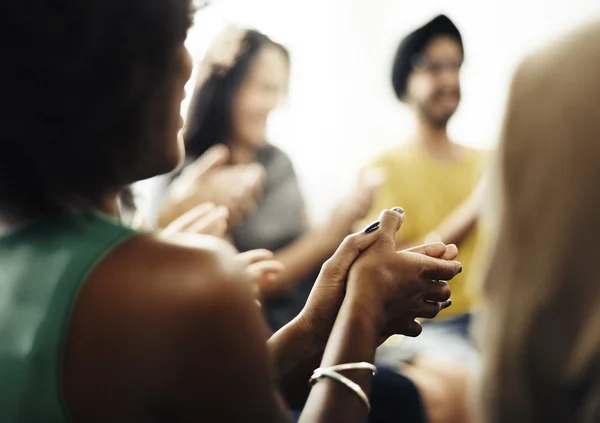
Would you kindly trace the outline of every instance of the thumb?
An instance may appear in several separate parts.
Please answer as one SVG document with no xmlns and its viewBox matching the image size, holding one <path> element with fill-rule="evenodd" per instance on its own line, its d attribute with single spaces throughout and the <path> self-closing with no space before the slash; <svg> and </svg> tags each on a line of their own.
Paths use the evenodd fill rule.
<svg viewBox="0 0 600 423">
<path fill-rule="evenodd" d="M 217 168 L 228 164 L 230 157 L 229 149 L 224 144 L 217 144 L 210 148 L 195 161 L 190 167 L 192 167 L 196 175 L 203 175 Z"/>
<path fill-rule="evenodd" d="M 354 262 L 362 252 L 371 246 L 376 240 L 378 236 L 378 232 L 376 229 L 370 232 L 361 232 L 350 235 L 345 238 L 331 258 L 326 261 L 323 265 L 318 278 L 324 277 L 333 282 L 343 282 L 346 278 L 347 273 Z"/>
<path fill-rule="evenodd" d="M 404 218 L 404 210 L 400 207 L 396 207 L 391 209 L 385 210 L 381 213 L 379 218 L 381 231 L 378 241 L 379 245 L 383 243 L 389 245 L 390 243 L 395 251 L 395 237 L 403 222 Z"/>
</svg>

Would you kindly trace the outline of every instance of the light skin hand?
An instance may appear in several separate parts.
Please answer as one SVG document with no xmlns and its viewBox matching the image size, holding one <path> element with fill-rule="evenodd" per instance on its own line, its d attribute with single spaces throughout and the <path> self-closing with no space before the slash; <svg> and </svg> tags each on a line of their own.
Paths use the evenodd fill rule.
<svg viewBox="0 0 600 423">
<path fill-rule="evenodd" d="M 221 238 L 225 236 L 228 227 L 227 222 L 229 216 L 229 212 L 226 207 L 216 205 L 212 203 L 204 203 L 192 209 L 170 223 L 161 233 L 168 236 L 172 234 L 184 232 L 216 236 Z"/>
<path fill-rule="evenodd" d="M 158 222 L 160 227 L 165 227 L 179 217 L 202 203 L 211 202 L 217 205 L 226 207 L 229 211 L 229 218 L 228 223 L 230 228 L 239 223 L 255 207 L 257 198 L 262 194 L 262 185 L 265 177 L 264 168 L 260 165 L 255 163 L 246 165 L 229 165 L 230 155 L 229 150 L 223 145 L 215 145 L 193 163 L 187 166 L 179 177 L 172 184 L 160 210 Z"/>
<path fill-rule="evenodd" d="M 273 259 L 274 255 L 271 251 L 264 249 L 257 249 L 238 254 L 235 259 L 242 263 L 247 273 L 259 294 L 265 286 L 275 282 L 279 274 L 284 270 L 284 266 L 278 261 Z"/>
</svg>

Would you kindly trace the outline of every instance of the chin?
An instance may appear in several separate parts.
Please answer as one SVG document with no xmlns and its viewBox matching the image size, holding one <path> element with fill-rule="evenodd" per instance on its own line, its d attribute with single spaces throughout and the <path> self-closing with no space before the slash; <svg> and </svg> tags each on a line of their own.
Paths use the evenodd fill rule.
<svg viewBox="0 0 600 423">
<path fill-rule="evenodd" d="M 163 171 L 159 174 L 169 173 L 181 166 L 185 158 L 185 149 L 184 144 L 180 136 L 178 136 L 176 146 L 173 148 L 165 152 L 164 158 L 164 162 Z"/>
<path fill-rule="evenodd" d="M 446 125 L 451 118 L 452 118 L 455 113 L 457 108 L 448 108 L 444 110 L 430 115 L 431 119 L 429 119 L 437 125 L 437 126 L 441 126 Z"/>
<path fill-rule="evenodd" d="M 151 163 L 148 163 L 144 177 L 141 179 L 145 179 L 160 175 L 167 174 L 177 169 L 183 162 L 185 158 L 185 151 L 183 143 L 179 137 L 175 139 L 171 142 L 167 143 L 161 154 L 156 154 Z"/>
<path fill-rule="evenodd" d="M 264 136 L 260 137 L 256 137 L 248 138 L 246 142 L 247 146 L 253 149 L 259 149 L 267 145 L 267 142 Z"/>
<path fill-rule="evenodd" d="M 442 115 L 430 115 L 427 120 L 435 127 L 439 127 L 440 128 L 446 126 L 453 114 L 446 114 Z"/>
<path fill-rule="evenodd" d="M 257 148 L 261 148 L 267 145 L 268 144 L 265 138 L 263 138 L 261 139 L 256 141 L 254 144 Z"/>
</svg>

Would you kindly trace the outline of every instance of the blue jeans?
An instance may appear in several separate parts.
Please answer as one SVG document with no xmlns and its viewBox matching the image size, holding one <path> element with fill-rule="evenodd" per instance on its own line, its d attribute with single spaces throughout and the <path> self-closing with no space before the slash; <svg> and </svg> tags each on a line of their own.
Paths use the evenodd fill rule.
<svg viewBox="0 0 600 423">
<path fill-rule="evenodd" d="M 467 313 L 446 320 L 436 321 L 428 321 L 422 322 L 423 329 L 422 334 L 415 338 L 404 337 L 397 343 L 382 345 L 378 350 L 376 356 L 376 363 L 397 368 L 400 363 L 410 361 L 414 356 L 422 354 L 446 359 L 463 364 L 471 368 L 476 368 L 479 361 L 479 355 L 470 337 L 470 331 L 473 318 L 472 313 Z"/>
</svg>

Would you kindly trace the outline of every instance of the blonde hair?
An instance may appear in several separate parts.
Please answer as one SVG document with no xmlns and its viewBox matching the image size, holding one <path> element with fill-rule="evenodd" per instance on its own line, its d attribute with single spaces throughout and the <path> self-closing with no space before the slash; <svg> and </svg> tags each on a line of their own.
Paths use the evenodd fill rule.
<svg viewBox="0 0 600 423">
<path fill-rule="evenodd" d="M 481 382 L 481 422 L 506 423 L 562 421 L 571 423 L 599 421 L 600 414 L 600 268 L 597 254 L 600 236 L 600 178 L 600 21 L 570 34 L 546 49 L 530 57 L 520 66 L 513 81 L 501 143 L 500 169 L 502 209 L 495 247 L 484 287 L 487 308 L 480 339 L 484 355 L 484 369 Z"/>
</svg>

